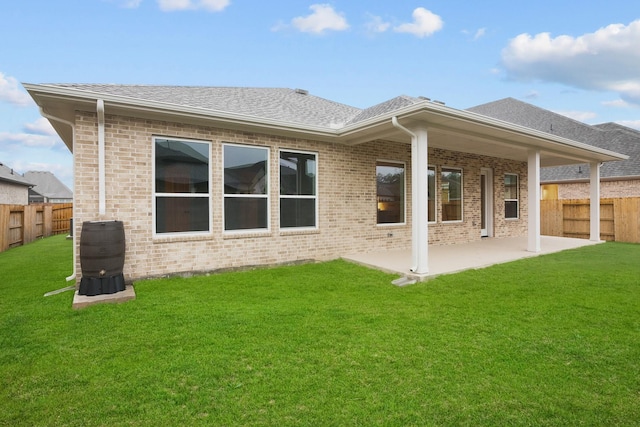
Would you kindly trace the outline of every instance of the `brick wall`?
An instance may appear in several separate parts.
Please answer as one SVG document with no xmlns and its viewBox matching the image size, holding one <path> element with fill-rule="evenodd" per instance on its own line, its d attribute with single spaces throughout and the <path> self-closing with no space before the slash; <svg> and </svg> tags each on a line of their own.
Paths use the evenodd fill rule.
<svg viewBox="0 0 640 427">
<path fill-rule="evenodd" d="M 601 181 L 600 186 L 601 198 L 640 197 L 640 178 L 633 180 L 609 181 Z M 588 182 L 580 183 L 564 183 L 558 184 L 558 199 L 584 199 L 590 197 L 590 185 Z"/>
<path fill-rule="evenodd" d="M 411 247 L 411 196 L 410 145 L 385 141 L 376 141 L 352 147 L 342 145 L 229 130 L 107 115 L 105 128 L 106 150 L 106 215 L 102 218 L 98 216 L 97 122 L 95 113 L 78 112 L 76 118 L 76 139 L 74 148 L 76 205 L 74 223 L 79 237 L 82 221 L 118 219 L 124 222 L 127 247 L 124 273 L 128 280 L 178 273 L 212 271 L 246 266 L 275 264 L 311 259 L 322 260 L 333 259 L 345 254 L 382 249 L 406 249 Z M 210 141 L 212 171 L 211 183 L 213 227 L 211 235 L 153 237 L 153 174 L 152 139 L 153 135 Z M 429 149 L 429 164 L 436 167 L 436 189 L 440 187 L 440 167 L 463 168 L 463 222 L 440 223 L 441 209 L 438 205 L 438 222 L 429 226 L 430 244 L 452 244 L 480 239 L 480 167 L 493 168 L 495 224 L 494 236 L 500 237 L 526 234 L 526 163 L 465 154 L 438 149 Z M 222 146 L 224 142 L 270 147 L 270 232 L 223 234 L 222 172 Z M 278 149 L 312 151 L 318 153 L 318 231 L 279 230 L 278 170 Z M 405 225 L 377 226 L 376 221 L 376 161 L 381 159 L 402 162 L 406 164 L 407 220 Z M 504 191 L 503 174 L 508 172 L 520 174 L 520 216 L 518 220 L 504 220 Z"/>
</svg>

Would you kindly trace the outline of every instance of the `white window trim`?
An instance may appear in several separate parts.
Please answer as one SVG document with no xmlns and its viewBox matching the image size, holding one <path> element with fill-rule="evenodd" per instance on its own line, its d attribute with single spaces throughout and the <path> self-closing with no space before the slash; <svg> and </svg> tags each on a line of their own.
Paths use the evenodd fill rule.
<svg viewBox="0 0 640 427">
<path fill-rule="evenodd" d="M 152 135 L 152 177 L 153 181 L 152 188 L 152 238 L 162 238 L 180 236 L 180 237 L 199 236 L 205 236 L 212 235 L 213 231 L 213 227 L 212 184 L 212 142 L 208 140 L 199 140 L 169 136 Z M 156 193 L 156 141 L 157 139 L 196 143 L 208 144 L 208 186 L 209 190 L 208 193 Z M 163 197 L 208 198 L 209 214 L 208 223 L 208 231 L 197 231 L 177 232 L 157 233 L 156 214 L 156 204 L 157 197 Z"/>
<path fill-rule="evenodd" d="M 434 174 L 434 211 L 433 215 L 435 219 L 433 221 L 429 221 L 427 217 L 428 223 L 429 224 L 436 224 L 438 221 L 438 214 L 437 216 L 438 210 L 437 208 L 438 204 L 438 174 L 437 167 L 434 165 L 428 165 L 428 170 L 433 168 Z"/>
<path fill-rule="evenodd" d="M 278 227 L 283 232 L 314 231 L 319 229 L 319 196 L 318 192 L 319 188 L 319 156 L 318 152 L 288 149 L 283 148 L 278 150 L 278 156 L 277 160 L 278 164 L 278 197 L 279 195 L 277 210 L 278 208 Z M 316 171 L 314 196 L 304 195 L 298 195 L 294 196 L 288 195 L 282 195 L 280 192 L 280 157 L 283 152 L 295 153 L 313 155 L 315 156 L 315 167 Z M 315 226 L 311 227 L 307 226 L 299 227 L 282 227 L 281 223 L 280 200 L 283 199 L 313 199 L 316 201 L 315 206 Z"/>
<path fill-rule="evenodd" d="M 504 198 L 505 205 L 507 201 L 515 201 L 517 204 L 516 217 L 506 217 L 506 211 L 503 213 L 505 221 L 515 221 L 520 219 L 520 201 L 519 203 L 520 197 L 520 179 L 519 174 L 515 173 L 505 173 L 504 175 L 505 179 L 507 175 L 511 175 L 516 177 L 517 182 L 516 183 L 517 199 L 510 199 Z M 504 197 L 504 192 L 502 196 Z M 504 185 L 504 180 L 503 183 Z"/>
<path fill-rule="evenodd" d="M 403 174 L 403 217 L 404 221 L 395 223 L 378 223 L 377 218 L 377 205 L 376 208 L 376 226 L 383 227 L 392 227 L 403 226 L 407 224 L 407 173 L 406 162 L 394 160 L 382 159 L 377 159 L 375 163 L 376 170 L 379 163 L 389 163 L 393 164 L 402 165 L 404 173 Z M 377 185 L 377 171 L 376 173 L 376 187 Z M 377 190 L 376 192 L 376 204 L 377 202 Z"/>
<path fill-rule="evenodd" d="M 270 147 L 246 144 L 228 143 L 222 143 L 221 170 L 222 214 L 222 230 L 224 235 L 251 234 L 261 233 L 266 234 L 271 233 L 271 207 L 270 203 L 271 185 L 271 152 Z M 224 186 L 224 172 L 225 146 L 232 146 L 244 148 L 261 149 L 266 150 L 267 156 L 266 166 L 267 170 L 266 194 L 225 194 Z M 267 228 L 262 228 L 231 230 L 226 230 L 225 217 L 225 211 L 226 207 L 225 200 L 227 197 L 232 198 L 264 198 L 267 200 L 266 219 Z"/>
<path fill-rule="evenodd" d="M 460 193 L 461 209 L 461 220 L 455 220 L 445 221 L 441 219 L 442 224 L 464 223 L 464 171 L 462 167 L 441 166 L 440 171 L 440 181 L 442 184 L 442 174 L 443 170 L 456 170 L 460 171 L 461 177 L 460 189 L 461 195 Z M 441 185 L 438 190 L 442 191 Z"/>
</svg>

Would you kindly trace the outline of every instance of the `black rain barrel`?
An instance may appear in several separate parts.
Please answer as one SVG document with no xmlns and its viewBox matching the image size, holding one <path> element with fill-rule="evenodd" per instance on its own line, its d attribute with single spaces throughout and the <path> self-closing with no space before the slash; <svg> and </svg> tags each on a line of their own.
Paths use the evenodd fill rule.
<svg viewBox="0 0 640 427">
<path fill-rule="evenodd" d="M 83 222 L 80 241 L 80 260 L 82 275 L 78 292 L 81 295 L 93 296 L 103 294 L 111 294 L 125 290 L 123 271 L 125 252 L 125 235 L 122 221 L 91 221 Z"/>
</svg>

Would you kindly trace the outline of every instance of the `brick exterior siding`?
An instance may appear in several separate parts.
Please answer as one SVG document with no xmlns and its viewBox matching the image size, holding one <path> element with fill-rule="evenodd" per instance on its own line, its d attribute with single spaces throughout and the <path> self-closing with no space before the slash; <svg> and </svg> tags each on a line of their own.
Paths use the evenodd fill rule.
<svg viewBox="0 0 640 427">
<path fill-rule="evenodd" d="M 98 217 L 98 164 L 97 119 L 95 113 L 77 112 L 76 119 L 74 155 L 75 163 L 75 205 L 74 220 L 78 251 L 82 222 L 99 220 L 119 220 L 124 222 L 126 238 L 125 276 L 128 281 L 178 273 L 191 273 L 301 261 L 334 259 L 346 254 L 384 249 L 407 249 L 411 247 L 411 152 L 409 144 L 381 141 L 351 146 L 215 128 L 107 115 L 105 127 L 106 153 L 106 216 Z M 193 236 L 153 236 L 153 136 L 210 141 L 212 173 L 210 179 L 213 225 L 211 234 Z M 480 240 L 480 168 L 493 169 L 494 237 L 525 236 L 527 229 L 527 163 L 430 148 L 428 165 L 436 167 L 436 189 L 439 194 L 441 167 L 463 168 L 463 222 L 441 223 L 440 194 L 437 200 L 437 222 L 429 225 L 429 243 L 435 246 Z M 244 144 L 270 147 L 270 231 L 257 233 L 225 234 L 223 230 L 223 198 L 222 143 Z M 317 152 L 318 188 L 318 230 L 280 230 L 279 225 L 279 149 Z M 404 162 L 406 166 L 406 224 L 378 226 L 376 222 L 376 160 Z M 504 173 L 518 173 L 520 186 L 519 219 L 504 220 Z M 78 276 L 81 271 L 78 258 Z"/>
<path fill-rule="evenodd" d="M 601 198 L 640 197 L 640 179 L 633 180 L 601 181 L 600 186 Z M 590 197 L 590 184 L 587 182 L 581 183 L 564 183 L 558 184 L 558 199 L 585 199 Z"/>
</svg>

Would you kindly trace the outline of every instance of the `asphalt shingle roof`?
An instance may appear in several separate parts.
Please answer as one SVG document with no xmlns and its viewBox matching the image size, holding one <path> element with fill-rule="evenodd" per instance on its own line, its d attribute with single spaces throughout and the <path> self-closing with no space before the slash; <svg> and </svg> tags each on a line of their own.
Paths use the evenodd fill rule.
<svg viewBox="0 0 640 427">
<path fill-rule="evenodd" d="M 402 95 L 363 110 L 351 119 L 348 124 L 356 123 L 375 117 L 382 115 L 389 112 L 397 110 L 401 108 L 415 104 L 421 101 L 421 99 Z"/>
<path fill-rule="evenodd" d="M 362 111 L 361 109 L 321 98 L 310 94 L 305 90 L 281 88 L 217 87 L 183 86 L 125 85 L 103 84 L 51 84 L 50 86 L 69 88 L 95 93 L 106 94 L 141 100 L 165 103 L 188 107 L 238 114 L 252 117 L 331 128 L 341 127 Z"/>
<path fill-rule="evenodd" d="M 614 178 L 636 176 L 640 176 L 640 132 L 615 123 L 608 123 L 592 126 L 542 108 L 511 98 L 506 98 L 470 108 L 467 110 L 497 119 L 524 126 L 543 132 L 592 145 L 601 148 L 628 155 L 630 159 L 605 163 L 601 168 L 601 178 Z M 589 178 L 589 164 L 542 168 L 541 173 L 541 181 L 546 182 L 585 179 Z"/>
<path fill-rule="evenodd" d="M 0 181 L 10 182 L 11 183 L 26 186 L 30 186 L 33 184 L 30 182 L 21 175 L 13 170 L 13 169 L 1 163 L 0 164 Z"/>
<path fill-rule="evenodd" d="M 59 180 L 53 173 L 46 171 L 29 171 L 24 174 L 25 179 L 26 179 L 35 185 L 32 190 L 41 195 L 50 199 L 69 199 L 73 198 L 73 194 L 71 190 Z"/>
</svg>

